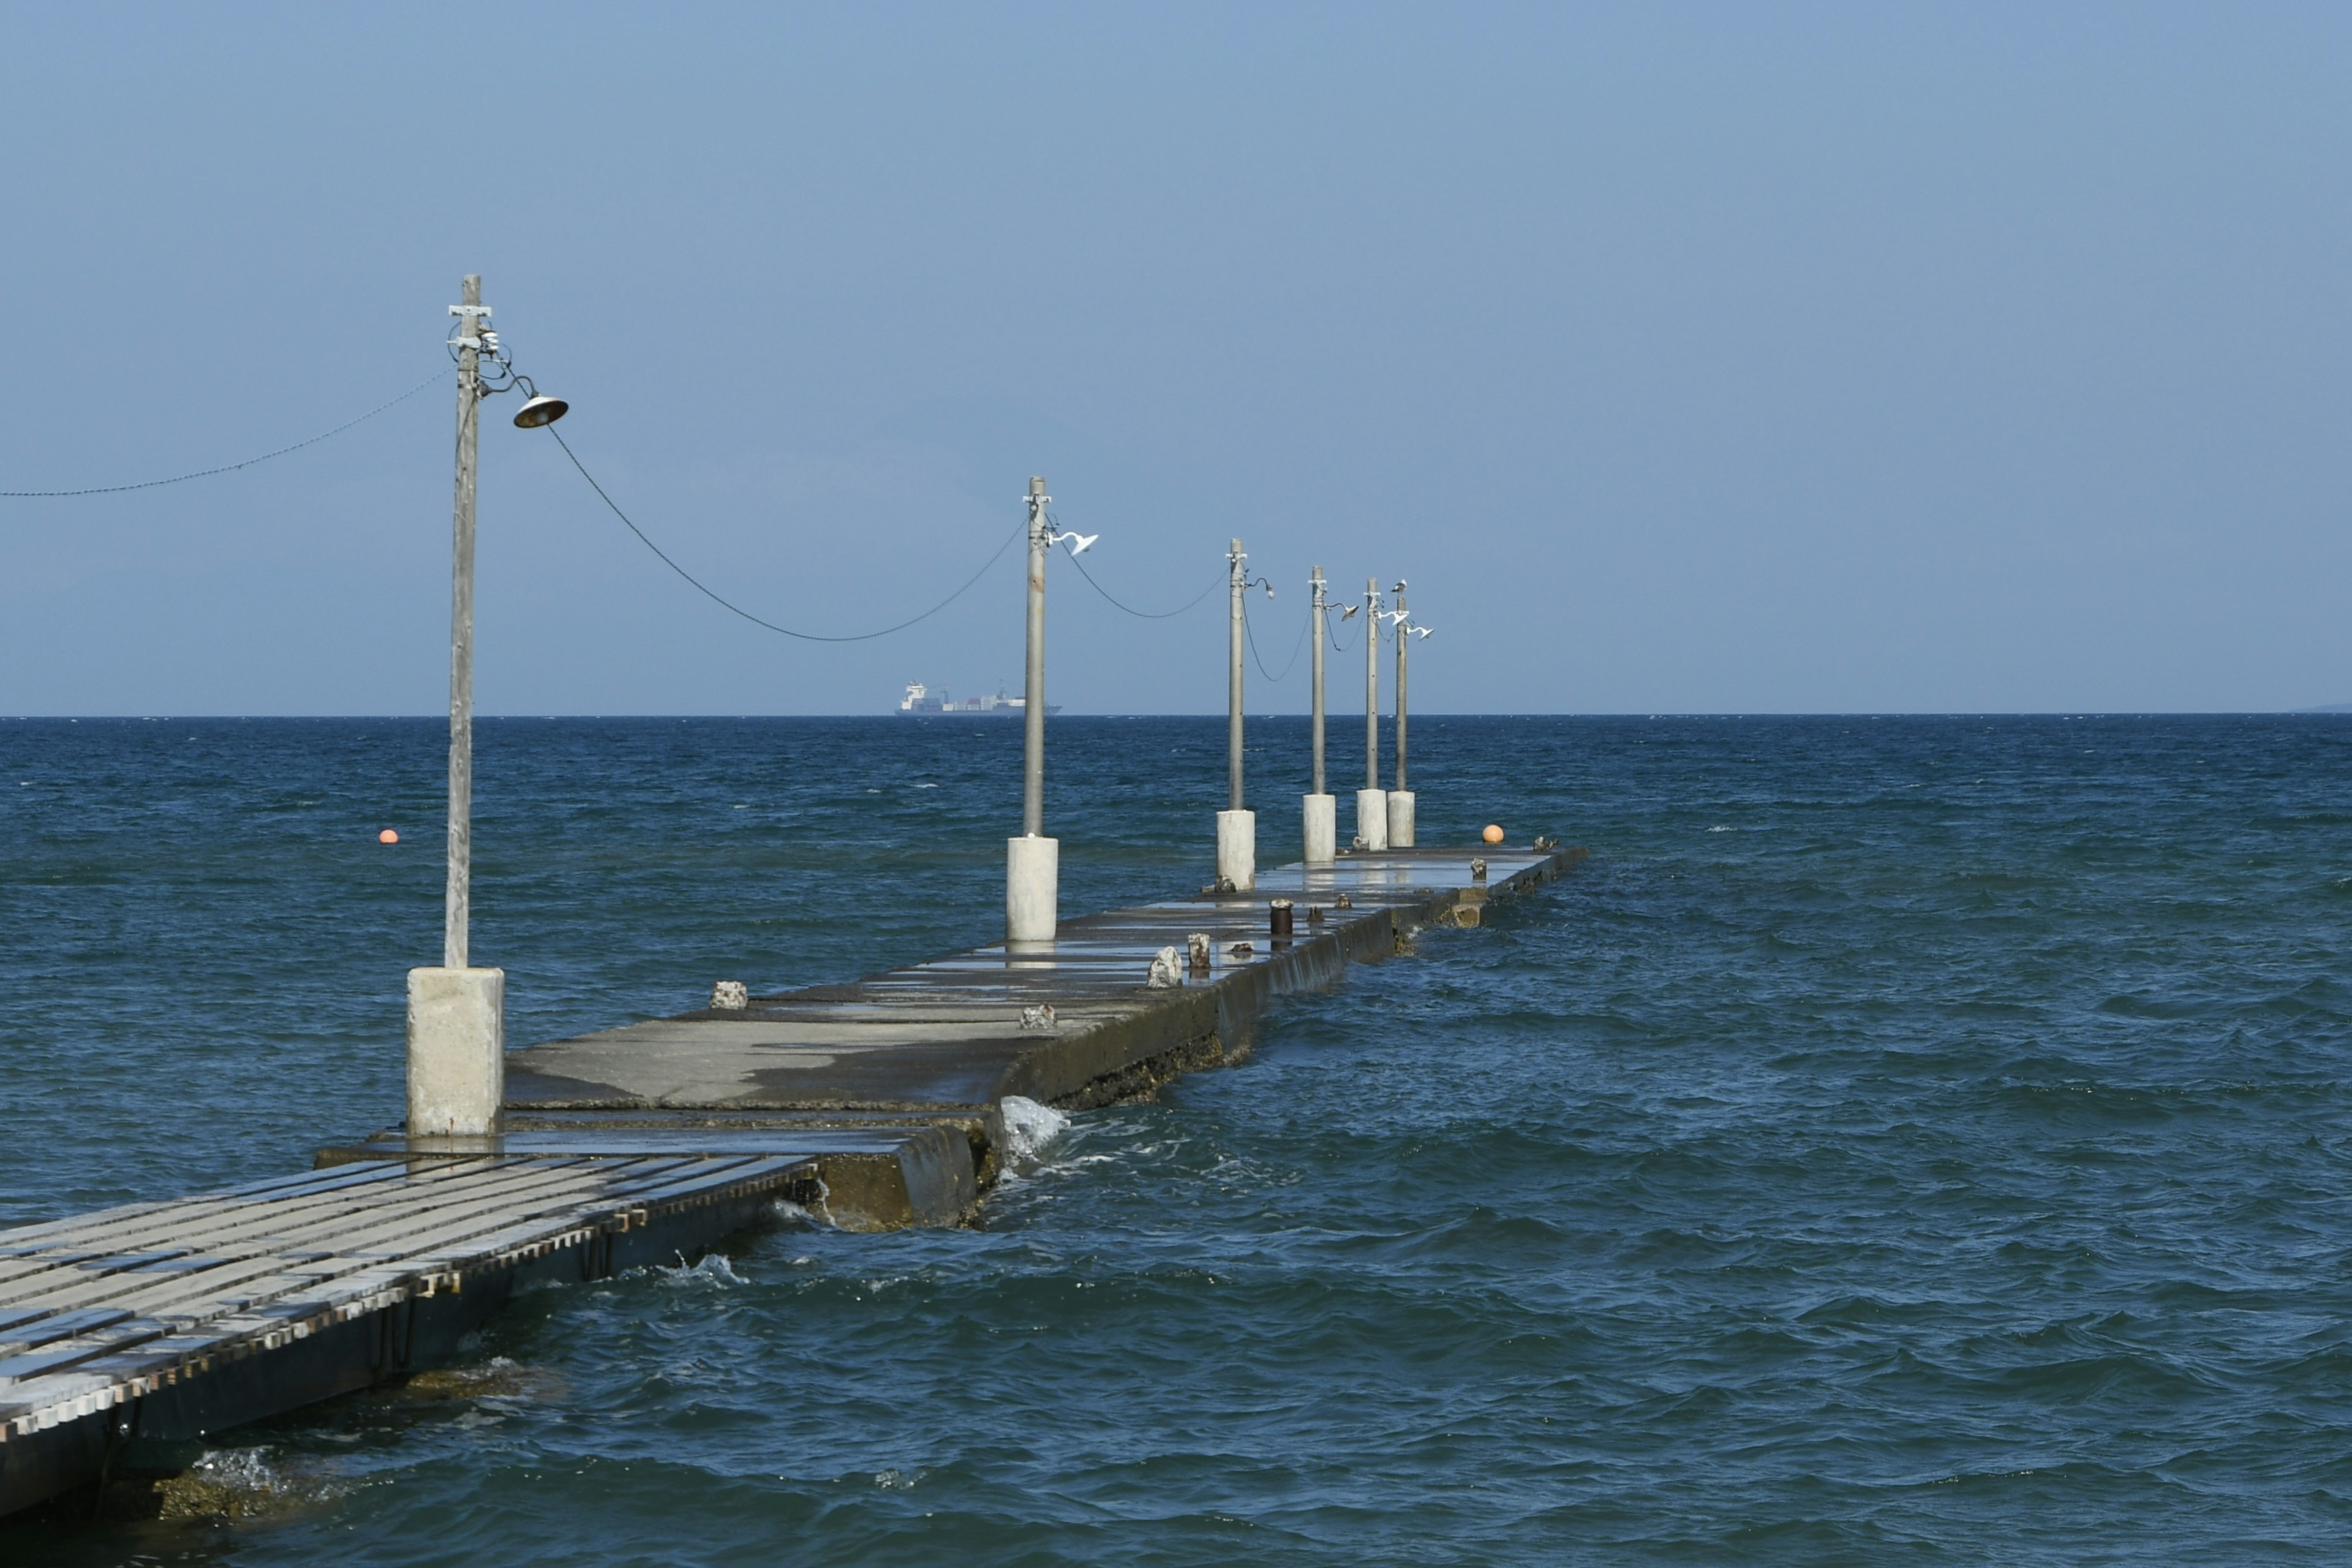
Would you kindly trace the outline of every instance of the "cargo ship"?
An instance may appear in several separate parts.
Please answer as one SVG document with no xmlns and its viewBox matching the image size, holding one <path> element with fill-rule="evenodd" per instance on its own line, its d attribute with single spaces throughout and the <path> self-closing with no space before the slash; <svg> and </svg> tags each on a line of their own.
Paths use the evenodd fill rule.
<svg viewBox="0 0 2352 1568">
<path fill-rule="evenodd" d="M 1025 698 L 1006 696 L 1001 685 L 996 693 L 955 700 L 944 687 L 936 697 L 930 694 L 925 682 L 909 682 L 896 712 L 905 716 L 941 716 L 1002 718 L 1024 717 Z M 1060 711 L 1059 705 L 1048 704 L 1044 710 L 1049 717 Z"/>
</svg>

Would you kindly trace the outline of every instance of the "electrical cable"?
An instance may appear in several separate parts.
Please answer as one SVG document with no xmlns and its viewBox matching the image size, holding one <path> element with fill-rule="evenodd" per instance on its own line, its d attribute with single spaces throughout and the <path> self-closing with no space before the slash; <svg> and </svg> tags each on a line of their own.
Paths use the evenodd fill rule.
<svg viewBox="0 0 2352 1568">
<path fill-rule="evenodd" d="M 1224 585 L 1226 574 L 1221 571 L 1218 578 L 1192 600 L 1174 610 L 1156 613 L 1137 610 L 1126 605 L 1111 595 L 1094 579 L 1076 556 L 1070 556 L 1072 563 L 1094 589 L 1116 607 L 1138 618 L 1170 618 L 1184 613 L 1196 606 L 1218 588 Z"/>
<path fill-rule="evenodd" d="M 439 370 L 408 391 L 332 429 L 287 447 L 236 463 L 169 478 L 121 485 L 56 490 L 0 491 L 0 499 L 59 499 L 120 493 L 171 485 L 240 470 L 326 440 L 401 404 L 449 375 L 449 371 Z"/>
<path fill-rule="evenodd" d="M 1243 601 L 1243 619 L 1245 636 L 1252 656 L 1261 674 L 1271 683 L 1279 683 L 1295 668 L 1308 628 L 1302 623 L 1281 676 L 1269 673 L 1255 641 L 1254 626 L 1247 614 L 1247 600 L 1245 595 Z"/>
<path fill-rule="evenodd" d="M 1014 540 L 1026 531 L 1025 520 L 1014 529 L 970 578 L 939 603 L 913 617 L 879 630 L 847 636 L 829 636 L 799 631 L 770 622 L 733 604 L 692 575 L 652 541 L 615 502 L 588 470 L 551 424 L 544 427 L 606 506 L 649 550 L 676 574 L 706 596 L 735 615 L 764 628 L 800 640 L 830 643 L 843 643 L 869 640 L 905 629 L 941 611 L 980 581 Z"/>
</svg>

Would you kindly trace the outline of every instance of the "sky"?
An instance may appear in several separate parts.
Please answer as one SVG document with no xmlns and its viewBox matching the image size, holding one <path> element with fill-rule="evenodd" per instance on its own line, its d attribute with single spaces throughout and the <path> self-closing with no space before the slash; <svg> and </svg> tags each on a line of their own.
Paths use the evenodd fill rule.
<svg viewBox="0 0 2352 1568">
<path fill-rule="evenodd" d="M 2250 710 L 2352 700 L 2352 530 L 2347 530 L 2352 7 L 1940 5 L 68 7 L 9 5 L 0 90 L 8 242 L 0 247 L 0 490 L 123 484 L 240 460 L 343 424 L 443 369 L 460 275 L 477 271 L 515 364 L 573 406 L 560 430 L 613 498 L 686 569 L 758 616 L 834 636 L 892 625 L 947 596 L 1020 524 L 1028 476 L 1044 476 L 1100 588 L 1153 620 L 1124 613 L 1060 558 L 1048 568 L 1048 695 L 1070 712 L 1222 712 L 1226 540 L 1276 589 L 1252 601 L 1251 710 L 1305 710 L 1306 577 L 1319 563 L 1343 594 L 1409 580 L 1417 712 Z M 113 496 L 0 501 L 0 714 L 432 714 L 446 706 L 453 379 L 312 447 L 232 474 Z M 962 695 L 1022 679 L 1022 573 L 1011 550 L 942 612 L 898 635 L 836 646 L 790 640 L 730 615 L 670 574 L 505 396 L 488 403 L 481 437 L 477 703 L 484 713 L 885 713 L 916 679 Z M 1361 708 L 1360 645 L 1332 659 L 1334 709 Z"/>
</svg>

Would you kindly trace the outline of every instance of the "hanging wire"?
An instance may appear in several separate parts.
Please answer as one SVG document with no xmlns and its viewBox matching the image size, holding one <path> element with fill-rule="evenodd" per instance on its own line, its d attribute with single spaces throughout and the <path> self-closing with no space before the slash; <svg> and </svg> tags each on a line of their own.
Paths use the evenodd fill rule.
<svg viewBox="0 0 2352 1568">
<path fill-rule="evenodd" d="M 119 493 L 162 487 L 240 470 L 324 441 L 373 417 L 404 402 L 445 378 L 450 372 L 436 370 L 432 375 L 403 394 L 338 426 L 297 443 L 239 462 L 168 478 L 120 485 L 55 490 L 0 491 L 0 499 L 60 499 Z"/>
<path fill-rule="evenodd" d="M 1195 607 L 1219 587 L 1224 585 L 1226 574 L 1222 571 L 1217 579 L 1193 599 L 1173 610 L 1155 613 L 1137 610 L 1118 600 L 1092 577 L 1077 556 L 1073 555 L 1068 558 L 1096 592 L 1118 609 L 1139 618 L 1171 618 Z M 1058 530 L 1059 522 L 1049 515 L 1049 520 Z"/>
<path fill-rule="evenodd" d="M 1330 609 L 1338 607 L 1328 605 L 1324 617 L 1326 624 L 1325 631 L 1332 651 L 1345 653 L 1353 643 L 1342 644 L 1331 629 L 1336 619 L 1328 613 Z"/>
<path fill-rule="evenodd" d="M 1024 519 L 970 578 L 940 602 L 917 616 L 879 630 L 847 636 L 812 634 L 777 625 L 740 607 L 702 583 L 658 547 L 613 500 L 551 425 L 544 426 L 602 500 L 646 547 L 676 574 L 706 596 L 735 615 L 763 628 L 800 640 L 830 643 L 847 643 L 881 637 L 914 626 L 948 606 L 981 580 L 1014 540 L 1025 531 L 1027 521 Z"/>
<path fill-rule="evenodd" d="M 1254 626 L 1247 614 L 1247 599 L 1245 595 L 1243 600 L 1243 618 L 1246 640 L 1260 673 L 1271 683 L 1280 683 L 1295 668 L 1308 628 L 1302 622 L 1282 674 L 1269 673 L 1255 641 Z"/>
</svg>

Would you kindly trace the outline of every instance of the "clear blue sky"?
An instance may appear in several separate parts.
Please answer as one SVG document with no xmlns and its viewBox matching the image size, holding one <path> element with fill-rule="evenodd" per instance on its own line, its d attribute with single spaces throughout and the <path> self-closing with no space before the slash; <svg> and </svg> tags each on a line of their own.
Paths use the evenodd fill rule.
<svg viewBox="0 0 2352 1568">
<path fill-rule="evenodd" d="M 1027 475 L 1044 473 L 1105 584 L 1145 608 L 1179 604 L 1215 580 L 1233 532 L 1282 590 L 1257 624 L 1277 669 L 1294 642 L 1310 563 L 1344 584 L 1405 575 L 1435 637 L 1416 646 L 1415 706 L 1429 711 L 2257 710 L 2352 700 L 2352 530 L 2347 530 L 2352 7 L 1940 5 L 457 7 L 11 7 L 0 95 L 8 156 L 0 489 L 118 482 L 248 456 L 349 418 L 434 370 L 461 272 L 478 269 L 518 362 L 575 405 L 564 434 L 672 552 L 762 615 L 835 632 L 895 620 L 963 578 L 1015 522 Z M 0 713 L 434 713 L 445 704 L 451 392 L 439 387 L 332 441 L 243 474 L 121 498 L 0 504 Z M 487 712 L 876 712 L 911 678 L 968 690 L 1019 676 L 1019 577 L 1009 558 L 963 602 L 909 635 L 838 649 L 790 643 L 728 618 L 674 579 L 603 510 L 546 438 L 512 430 L 491 404 L 481 483 L 480 703 Z M 1164 623 L 1120 617 L 1063 565 L 1051 588 L 1052 697 L 1077 712 L 1220 710 L 1223 629 L 1212 605 Z M 1253 677 L 1253 709 L 1303 709 L 1304 665 L 1279 686 Z M 1339 661 L 1334 703 L 1360 702 L 1356 662 Z"/>
</svg>

